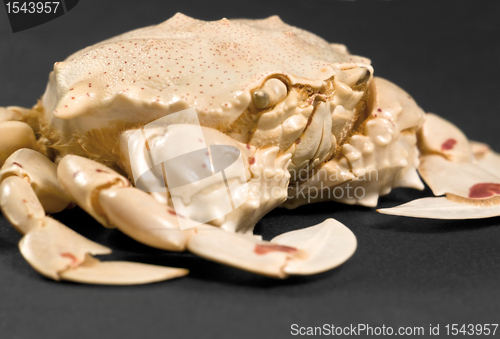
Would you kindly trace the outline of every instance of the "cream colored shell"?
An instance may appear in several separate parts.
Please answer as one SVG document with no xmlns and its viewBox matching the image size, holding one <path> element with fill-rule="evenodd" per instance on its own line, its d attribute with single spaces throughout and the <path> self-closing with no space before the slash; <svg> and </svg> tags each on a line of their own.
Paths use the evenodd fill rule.
<svg viewBox="0 0 500 339">
<path fill-rule="evenodd" d="M 200 21 L 179 13 L 170 19 L 158 25 L 134 30 L 86 48 L 55 64 L 43 102 L 49 118 L 56 128 L 81 132 L 94 128 L 106 127 L 106 122 L 116 120 L 142 123 L 151 121 L 160 116 L 189 107 L 197 107 L 203 125 L 216 128 L 229 125 L 246 109 L 251 100 L 250 91 L 263 83 L 266 78 L 272 75 L 284 75 L 291 83 L 307 84 L 317 88 L 325 85 L 324 81 L 339 73 L 340 69 L 363 65 L 371 69 L 369 60 L 344 53 L 342 46 L 331 44 L 313 34 L 285 24 L 276 16 L 261 20 L 222 20 L 210 22 Z M 67 119 L 78 118 L 71 122 L 63 123 L 57 119 Z"/>
</svg>

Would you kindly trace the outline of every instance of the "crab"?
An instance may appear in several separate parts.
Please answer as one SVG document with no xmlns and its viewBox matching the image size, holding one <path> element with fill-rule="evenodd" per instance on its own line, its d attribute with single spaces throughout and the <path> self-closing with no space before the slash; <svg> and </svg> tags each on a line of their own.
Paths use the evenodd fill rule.
<svg viewBox="0 0 500 339">
<path fill-rule="evenodd" d="M 469 141 L 455 125 L 433 114 L 424 112 L 405 91 L 385 79 L 374 77 L 370 59 L 350 54 L 344 45 L 332 44 L 307 31 L 285 24 L 276 16 L 258 20 L 223 20 L 206 22 L 178 14 L 158 25 L 134 30 L 86 48 L 55 64 L 45 92 L 33 109 L 12 106 L 0 109 L 0 204 L 3 214 L 23 236 L 18 247 L 33 269 L 50 279 L 99 284 L 143 284 L 185 276 L 186 269 L 127 262 L 100 261 L 93 256 L 109 254 L 112 250 L 87 239 L 48 215 L 78 205 L 105 227 L 117 229 L 145 245 L 169 251 L 188 251 L 210 260 L 274 278 L 322 273 L 346 262 L 356 250 L 356 237 L 347 227 L 331 218 L 311 227 L 285 233 L 267 242 L 252 232 L 255 225 L 268 211 L 280 206 L 289 208 L 324 200 L 375 207 L 379 198 L 397 187 L 424 188 L 418 172 L 437 197 L 421 199 L 378 212 L 412 217 L 453 219 L 482 218 L 500 215 L 500 156 L 483 144 Z"/>
</svg>

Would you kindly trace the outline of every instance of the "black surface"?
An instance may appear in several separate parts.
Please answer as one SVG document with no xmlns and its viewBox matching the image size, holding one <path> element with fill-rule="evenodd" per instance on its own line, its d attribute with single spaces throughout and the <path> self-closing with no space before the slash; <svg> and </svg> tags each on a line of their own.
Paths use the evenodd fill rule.
<svg viewBox="0 0 500 339">
<path fill-rule="evenodd" d="M 57 283 L 41 277 L 23 259 L 16 248 L 21 236 L 0 216 L 0 338 L 287 338 L 293 322 L 302 326 L 341 325 L 367 323 L 373 326 L 424 326 L 427 334 L 429 324 L 466 323 L 500 323 L 500 217 L 477 221 L 432 221 L 379 215 L 373 209 L 329 203 L 323 203 L 292 210 L 274 210 L 259 223 L 257 229 L 266 239 L 283 232 L 312 225 L 332 216 L 350 227 L 358 237 L 359 249 L 352 259 L 338 269 L 316 276 L 278 281 L 253 275 L 206 261 L 189 254 L 173 254 L 150 249 L 133 241 L 116 231 L 105 230 L 78 209 L 55 216 L 87 237 L 114 248 L 113 258 L 190 268 L 189 277 L 168 282 L 132 287 L 112 287 Z M 11 32 L 5 12 L 0 9 L 0 106 L 13 105 L 30 106 L 42 94 L 53 63 L 86 46 L 125 31 L 165 20 L 178 11 L 205 20 L 238 17 L 260 18 L 278 13 L 285 22 L 307 29 L 331 41 L 345 43 L 353 53 L 371 58 L 377 75 L 391 80 L 407 90 L 425 110 L 435 112 L 457 124 L 471 139 L 485 141 L 499 151 L 500 80 L 500 3 L 496 1 L 439 2 L 405 1 L 288 1 L 284 2 L 258 1 L 237 2 L 219 1 L 88 1 L 82 1 L 69 13 L 49 23 L 15 34 Z M 380 207 L 394 206 L 431 193 L 400 189 L 381 199 Z"/>
</svg>

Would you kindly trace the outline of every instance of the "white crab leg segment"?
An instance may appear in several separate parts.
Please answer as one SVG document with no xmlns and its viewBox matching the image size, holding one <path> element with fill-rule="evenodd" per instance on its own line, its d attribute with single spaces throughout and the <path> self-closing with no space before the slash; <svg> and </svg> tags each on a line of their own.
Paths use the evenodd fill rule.
<svg viewBox="0 0 500 339">
<path fill-rule="evenodd" d="M 471 199 L 480 199 L 489 198 L 487 192 L 480 192 L 488 187 L 485 186 L 492 186 L 497 185 L 500 193 L 500 178 L 471 163 L 454 163 L 449 161 L 438 155 L 431 155 L 423 157 L 419 170 L 423 178 L 430 187 L 435 195 L 452 194 L 461 197 Z"/>
<path fill-rule="evenodd" d="M 91 254 L 107 254 L 112 253 L 110 249 L 87 239 L 55 220 L 46 216 L 38 197 L 48 201 L 51 197 L 59 202 L 46 203 L 50 208 L 57 209 L 68 204 L 70 200 L 58 185 L 55 175 L 56 170 L 43 155 L 26 149 L 21 149 L 11 156 L 1 170 L 0 199 L 0 205 L 3 213 L 19 232 L 25 235 L 18 244 L 23 256 L 36 271 L 49 278 L 56 280 L 64 279 L 88 283 L 109 284 L 132 284 L 147 283 L 174 278 L 187 274 L 187 270 L 132 263 L 116 262 L 101 263 L 98 259 L 91 258 Z"/>
<path fill-rule="evenodd" d="M 500 154 L 492 151 L 487 145 L 475 142 L 470 142 L 471 148 L 475 158 L 475 164 L 481 168 L 500 178 Z"/>
<path fill-rule="evenodd" d="M 465 136 L 463 132 L 454 125 L 446 120 L 434 114 L 428 113 L 425 116 L 425 121 L 420 133 L 420 144 L 421 150 L 424 154 L 428 153 L 441 155 L 452 162 L 470 162 L 472 159 L 472 155 L 467 137 Z"/>
<path fill-rule="evenodd" d="M 22 113 L 17 110 L 13 110 L 8 108 L 2 107 L 0 107 L 0 122 L 13 121 L 18 121 L 22 119 Z"/>
<path fill-rule="evenodd" d="M 188 243 L 188 249 L 198 255 L 222 263 L 242 269 L 276 278 L 284 278 L 290 275 L 304 275 L 320 273 L 338 266 L 345 262 L 355 251 L 357 244 L 354 234 L 342 224 L 332 219 L 327 219 L 326 221 L 318 225 L 296 231 L 289 232 L 281 235 L 268 242 L 245 235 L 228 233 L 216 228 L 198 228 L 196 233 L 191 238 Z"/>
<path fill-rule="evenodd" d="M 56 281 L 61 279 L 85 283 L 124 285 L 150 283 L 174 278 L 186 275 L 189 271 L 182 269 L 156 266 L 138 263 L 122 262 L 101 262 L 90 255 L 96 255 L 111 254 L 110 249 L 89 240 L 78 234 L 52 218 L 44 217 L 42 226 L 29 231 L 21 240 L 19 244 L 20 251 L 24 257 L 37 272 Z"/>
<path fill-rule="evenodd" d="M 63 158 L 59 163 L 57 172 L 60 183 L 64 188 L 80 207 L 90 214 L 105 227 L 112 227 L 101 208 L 98 197 L 100 190 L 112 187 L 129 187 L 130 184 L 128 180 L 114 171 L 107 167 L 94 161 L 78 156 L 70 155 Z"/>
<path fill-rule="evenodd" d="M 104 284 L 121 284 L 125 285 L 136 284 L 142 284 L 166 280 L 186 275 L 188 271 L 184 269 L 171 268 L 137 263 L 119 262 L 101 262 L 90 255 L 96 255 L 111 254 L 110 249 L 87 239 L 55 220 L 45 216 L 42 226 L 31 230 L 21 239 L 19 246 L 21 253 L 34 269 L 46 277 L 56 280 L 62 279 L 85 283 Z"/>
<path fill-rule="evenodd" d="M 383 209 L 379 209 L 378 212 L 385 214 L 410 217 L 439 219 L 476 219 L 494 217 L 500 215 L 500 205 L 494 205 L 478 207 L 477 205 L 470 204 L 452 201 L 445 197 L 437 197 L 435 198 L 428 198 L 418 199 L 402 205 L 393 208 Z"/>
<path fill-rule="evenodd" d="M 20 233 L 25 234 L 29 231 L 41 225 L 46 212 L 53 213 L 63 210 L 72 201 L 60 186 L 56 177 L 56 165 L 40 153 L 29 149 L 21 149 L 14 152 L 5 162 L 0 171 L 0 205 L 4 214 L 11 223 Z"/>
<path fill-rule="evenodd" d="M 277 278 L 285 278 L 286 276 L 282 269 L 291 253 L 284 250 L 280 251 L 275 251 L 266 255 L 262 255 L 255 252 L 261 242 L 247 235 L 236 233 L 232 233 L 213 227 L 199 227 L 188 242 L 188 248 L 190 252 L 210 260 L 259 274 Z M 268 245 L 263 241 L 261 245 Z M 292 252 L 296 252 L 296 249 L 291 249 Z"/>
<path fill-rule="evenodd" d="M 72 267 L 77 267 L 83 262 L 87 253 L 94 254 L 107 254 L 112 253 L 110 249 L 89 240 L 78 234 L 52 218 L 45 217 L 43 221 L 43 226 L 32 230 L 20 240 L 19 247 L 24 257 L 31 265 L 36 270 L 41 274 L 58 281 L 60 278 L 58 273 Z"/>
<path fill-rule="evenodd" d="M 0 123 L 0 165 L 2 165 L 9 156 L 18 149 L 25 148 L 37 149 L 35 137 L 33 130 L 28 124 L 20 121 L 5 121 Z"/>
<path fill-rule="evenodd" d="M 345 226 L 339 222 L 330 218 L 319 224 L 314 226 L 299 230 L 285 233 L 272 239 L 270 243 L 298 248 L 308 254 L 306 258 L 297 257 L 290 259 L 284 268 L 284 272 L 288 274 L 301 275 L 305 275 L 314 274 L 326 271 L 339 266 L 349 259 L 354 253 L 357 247 L 357 241 L 355 235 Z"/>
<path fill-rule="evenodd" d="M 60 279 L 58 273 L 72 266 L 76 267 L 82 262 L 87 253 L 98 254 L 107 254 L 111 252 L 108 248 L 95 243 L 79 235 L 65 226 L 54 220 L 45 216 L 45 212 L 32 186 L 28 181 L 31 177 L 36 177 L 37 174 L 33 172 L 37 165 L 22 167 L 23 171 L 20 176 L 11 175 L 4 178 L 0 187 L 0 203 L 4 214 L 8 219 L 24 236 L 19 243 L 21 253 L 34 269 L 43 275 L 56 280 Z M 34 163 L 43 161 L 40 155 L 32 154 Z M 10 162 L 2 168 L 2 174 L 7 175 L 6 168 L 10 168 Z M 47 172 L 40 174 L 39 178 L 47 177 L 54 173 Z M 20 150 L 12 157 L 15 157 L 28 150 Z M 34 180 L 39 184 L 45 180 Z M 44 192 L 44 188 L 40 188 L 40 192 Z M 24 158 L 18 157 L 20 161 Z"/>
<path fill-rule="evenodd" d="M 183 251 L 192 230 L 182 231 L 179 226 L 177 216 L 171 208 L 161 204 L 148 194 L 130 186 L 128 181 L 117 173 L 103 165 L 88 159 L 77 156 L 67 156 L 61 160 L 58 168 L 59 178 L 62 184 L 74 198 L 78 205 L 95 217 L 100 223 L 107 227 L 116 227 L 129 236 L 149 246 L 172 251 Z"/>
<path fill-rule="evenodd" d="M 500 215 L 500 156 L 490 150 L 486 145 L 476 143 L 470 144 L 461 131 L 450 123 L 429 113 L 423 129 L 420 133 L 422 149 L 421 163 L 419 167 L 420 174 L 432 190 L 435 195 L 446 195 L 446 197 L 421 199 L 393 208 L 379 210 L 380 213 L 414 217 L 444 219 L 472 219 L 492 217 Z"/>
<path fill-rule="evenodd" d="M 137 240 L 149 246 L 161 249 L 173 251 L 184 251 L 189 237 L 193 231 L 192 229 L 181 230 L 177 218 L 182 218 L 189 219 L 177 214 L 173 209 L 160 203 L 152 196 L 136 188 L 128 187 L 130 188 L 114 188 L 102 190 L 99 195 L 100 204 L 109 221 L 124 233 Z"/>
<path fill-rule="evenodd" d="M 22 234 L 26 234 L 31 230 L 41 226 L 43 219 L 45 216 L 45 212 L 36 195 L 28 182 L 20 177 L 12 176 L 3 180 L 0 186 L 0 204 L 3 214 L 16 229 L 16 230 Z"/>
<path fill-rule="evenodd" d="M 92 284 L 123 285 L 151 283 L 184 276 L 188 273 L 188 270 L 151 265 L 139 263 L 127 262 L 101 262 L 91 257 L 87 257 L 85 262 L 81 265 L 73 269 L 64 271 L 60 275 L 65 280 Z"/>
<path fill-rule="evenodd" d="M 0 171 L 0 181 L 4 178 L 11 176 L 17 176 L 26 180 L 31 186 L 46 213 L 56 213 L 61 211 L 67 207 L 70 203 L 71 199 L 68 195 L 62 188 L 57 180 L 57 166 L 45 156 L 38 152 L 28 149 L 20 149 L 13 153 L 5 162 Z"/>
</svg>

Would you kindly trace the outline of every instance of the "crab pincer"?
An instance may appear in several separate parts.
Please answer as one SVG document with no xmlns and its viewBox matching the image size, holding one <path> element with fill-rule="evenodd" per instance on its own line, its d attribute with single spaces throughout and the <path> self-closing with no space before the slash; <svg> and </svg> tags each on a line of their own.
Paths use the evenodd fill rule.
<svg viewBox="0 0 500 339">
<path fill-rule="evenodd" d="M 29 264 L 42 275 L 55 280 L 68 280 L 80 282 L 102 284 L 133 284 L 146 283 L 173 278 L 187 274 L 187 270 L 170 268 L 136 263 L 118 262 L 100 262 L 91 255 L 102 255 L 111 253 L 110 249 L 85 238 L 59 222 L 45 215 L 49 211 L 53 213 L 61 211 L 71 203 L 71 198 L 60 186 L 56 176 L 56 165 L 41 154 L 29 149 L 20 149 L 13 153 L 6 161 L 0 172 L 0 206 L 3 213 L 19 232 L 24 235 L 19 244 L 20 251 Z"/>
</svg>

